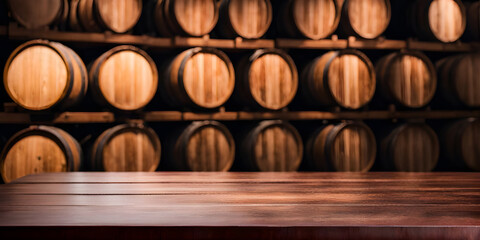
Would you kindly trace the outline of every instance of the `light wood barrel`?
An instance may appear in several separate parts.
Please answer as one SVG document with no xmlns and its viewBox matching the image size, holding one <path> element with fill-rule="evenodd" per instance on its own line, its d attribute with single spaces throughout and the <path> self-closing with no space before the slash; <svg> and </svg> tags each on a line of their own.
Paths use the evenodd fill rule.
<svg viewBox="0 0 480 240">
<path fill-rule="evenodd" d="M 277 24 L 277 30 L 282 33 L 290 37 L 301 37 L 316 40 L 328 37 L 335 31 L 339 23 L 341 6 L 336 0 L 289 0 L 283 1 L 279 4 L 279 13 L 276 20 Z"/>
<path fill-rule="evenodd" d="M 480 1 L 470 3 L 466 8 L 467 20 L 466 30 L 466 34 L 470 39 L 471 40 L 480 40 Z"/>
<path fill-rule="evenodd" d="M 236 68 L 237 78 L 237 89 L 238 93 L 237 100 L 255 107 L 271 110 L 278 110 L 287 106 L 293 99 L 296 93 L 298 86 L 298 75 L 296 66 L 291 57 L 281 50 L 271 49 L 260 49 L 248 58 L 243 59 Z"/>
<path fill-rule="evenodd" d="M 358 109 L 369 103 L 374 94 L 376 85 L 376 75 L 372 64 L 368 58 L 361 52 L 354 50 L 343 50 L 339 51 L 331 51 L 315 59 L 304 68 L 301 79 L 302 83 L 301 89 L 304 98 L 312 105 L 333 106 L 338 105 L 344 108 L 351 109 Z"/>
<path fill-rule="evenodd" d="M 222 36 L 231 38 L 239 36 L 246 39 L 254 39 L 261 38 L 267 31 L 272 21 L 272 8 L 270 0 L 222 0 L 220 7 L 220 16 L 216 32 Z"/>
<path fill-rule="evenodd" d="M 411 23 L 417 35 L 421 38 L 427 40 L 434 40 L 448 43 L 457 41 L 461 37 L 465 30 L 466 24 L 466 11 L 464 6 L 460 0 L 417 0 L 414 4 L 411 10 L 412 11 L 411 18 Z"/>
<path fill-rule="evenodd" d="M 205 35 L 211 32 L 217 23 L 219 15 L 217 1 L 215 0 L 157 0 L 157 3 L 155 7 L 154 17 L 158 33 L 165 36 L 170 36 L 175 34 L 198 37 Z"/>
<path fill-rule="evenodd" d="M 374 135 L 368 126 L 360 122 L 347 122 L 338 124 L 330 124 L 317 130 L 308 140 L 306 148 L 306 159 L 307 163 L 312 169 L 324 171 L 330 170 L 348 172 L 367 172 L 373 165 L 376 155 L 376 143 Z"/>
<path fill-rule="evenodd" d="M 133 111 L 141 109 L 151 101 L 157 91 L 158 77 L 157 68 L 154 62 L 148 54 L 141 49 L 131 46 L 124 45 L 116 47 L 108 51 L 95 60 L 89 72 L 91 88 L 93 94 L 95 98 L 99 103 L 116 110 L 125 111 Z"/>
<path fill-rule="evenodd" d="M 220 107 L 229 99 L 233 92 L 235 85 L 235 75 L 233 66 L 227 55 L 221 51 L 211 48 L 195 48 L 184 51 L 178 55 L 169 63 L 162 79 L 163 87 L 159 90 L 168 104 L 175 107 L 188 106 L 204 109 L 212 109 Z"/>
<path fill-rule="evenodd" d="M 443 136 L 442 148 L 444 156 L 449 160 L 452 165 L 459 167 L 467 168 L 476 171 L 480 171 L 480 120 L 478 119 L 471 118 L 469 119 L 460 120 L 447 126 L 445 133 Z"/>
<path fill-rule="evenodd" d="M 79 20 L 83 27 L 83 30 L 97 32 L 104 29 L 110 30 L 116 33 L 125 33 L 134 27 L 138 21 L 141 15 L 143 5 L 141 0 L 79 0 L 78 7 L 75 14 L 77 15 Z"/>
<path fill-rule="evenodd" d="M 437 63 L 437 67 L 439 79 L 440 92 L 444 99 L 454 104 L 460 103 L 464 106 L 471 107 L 480 107 L 480 53 L 472 53 L 470 54 L 463 54 L 450 57 L 441 60 Z"/>
<path fill-rule="evenodd" d="M 378 37 L 385 31 L 389 24 L 391 16 L 391 11 L 390 0 L 346 0 L 343 2 L 342 13 L 342 18 L 340 25 L 342 31 L 348 35 L 352 35 L 367 39 L 373 39 Z"/>
<path fill-rule="evenodd" d="M 170 166 L 175 170 L 202 171 L 228 171 L 231 167 L 233 163 L 235 155 L 235 144 L 232 136 L 228 129 L 221 123 L 214 121 L 198 121 L 192 123 L 184 129 L 176 141 L 173 149 L 173 153 L 170 159 L 168 159 Z"/>
<path fill-rule="evenodd" d="M 64 0 L 34 0 L 36 1 L 28 0 L 7 0 L 11 15 L 18 23 L 28 29 L 35 29 L 49 26 L 54 24 L 58 22 L 63 17 L 65 5 Z"/>
<path fill-rule="evenodd" d="M 161 152 L 161 146 L 160 141 L 157 135 L 152 129 L 147 127 L 142 124 L 134 124 L 132 123 L 119 125 L 109 129 L 102 133 L 96 140 L 92 148 L 91 155 L 91 163 L 94 170 L 103 170 L 109 172 L 144 171 L 151 172 L 156 170 L 160 162 Z"/>
<path fill-rule="evenodd" d="M 427 125 L 423 123 L 407 123 L 395 128 L 386 138 L 382 140 L 380 155 L 382 163 L 386 170 L 393 170 L 405 172 L 429 172 L 433 170 L 437 164 L 439 156 L 439 141 L 435 132 Z"/>
<path fill-rule="evenodd" d="M 393 53 L 386 56 L 379 60 L 376 66 L 376 71 L 378 79 L 379 89 L 384 97 L 406 107 L 415 108 L 425 107 L 432 99 L 435 93 L 437 85 L 437 77 L 435 68 L 429 59 L 425 55 L 420 52 L 412 51 L 402 51 Z"/>
<path fill-rule="evenodd" d="M 245 169 L 256 171 L 270 172 L 273 171 L 280 172 L 295 171 L 298 169 L 302 159 L 303 153 L 303 145 L 301 137 L 297 131 L 293 126 L 286 122 L 278 120 L 269 120 L 261 122 L 249 132 L 242 142 L 240 156 L 239 160 Z"/>
<path fill-rule="evenodd" d="M 36 174 L 44 172 L 60 172 L 79 171 L 82 159 L 82 150 L 78 142 L 74 138 L 64 131 L 55 127 L 43 126 L 32 126 L 15 134 L 7 143 L 0 156 L 0 171 L 3 182 L 8 183 L 18 178 L 31 174 Z"/>
<path fill-rule="evenodd" d="M 4 85 L 7 92 L 14 102 L 15 102 L 24 109 L 38 111 L 56 109 L 63 109 L 73 105 L 81 100 L 81 98 L 85 95 L 88 83 L 87 78 L 87 72 L 84 64 L 78 55 L 71 49 L 59 43 L 42 40 L 33 40 L 23 44 L 16 48 L 10 56 L 5 66 L 4 73 Z"/>
</svg>

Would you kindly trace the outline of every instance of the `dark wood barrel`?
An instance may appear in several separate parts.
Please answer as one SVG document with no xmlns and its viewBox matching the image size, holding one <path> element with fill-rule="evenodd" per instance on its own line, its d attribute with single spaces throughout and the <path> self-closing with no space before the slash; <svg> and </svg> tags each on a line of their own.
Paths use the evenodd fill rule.
<svg viewBox="0 0 480 240">
<path fill-rule="evenodd" d="M 224 37 L 231 38 L 238 36 L 247 39 L 254 39 L 261 38 L 267 31 L 272 21 L 272 6 L 270 0 L 222 0 L 219 11 L 220 13 L 216 31 L 220 35 Z"/>
<path fill-rule="evenodd" d="M 76 22 L 80 22 L 83 30 L 91 32 L 98 32 L 105 29 L 118 33 L 124 33 L 132 29 L 136 24 L 141 16 L 143 4 L 142 5 L 142 0 L 124 0 L 120 1 L 114 0 L 78 0 L 80 1 L 73 0 L 71 11 L 77 16 L 77 20 L 73 20 L 75 26 L 71 28 L 75 30 L 79 29 Z M 76 6 L 76 10 L 72 8 Z M 72 24 L 72 19 L 69 20 Z"/>
<path fill-rule="evenodd" d="M 437 67 L 439 79 L 439 90 L 443 98 L 447 101 L 453 104 L 460 104 L 469 107 L 480 107 L 480 53 L 470 53 L 468 54 L 462 54 L 449 57 L 441 60 L 436 63 Z"/>
<path fill-rule="evenodd" d="M 8 183 L 18 178 L 31 174 L 36 174 L 44 172 L 60 172 L 79 171 L 82 160 L 82 150 L 78 142 L 70 135 L 64 131 L 58 128 L 46 126 L 32 126 L 17 133 L 9 139 L 0 156 L 0 171 L 3 182 Z"/>
<path fill-rule="evenodd" d="M 94 170 L 103 170 L 109 172 L 144 171 L 151 172 L 156 170 L 160 162 L 161 154 L 161 144 L 157 135 L 152 129 L 141 124 L 130 123 L 116 126 L 105 131 L 96 139 L 91 151 L 91 165 Z"/>
<path fill-rule="evenodd" d="M 297 91 L 298 85 L 298 75 L 296 66 L 290 56 L 283 51 L 275 49 L 259 49 L 250 56 L 241 60 L 236 69 L 237 81 L 236 80 L 237 101 L 243 104 L 247 104 L 252 106 L 270 110 L 278 110 L 287 106 L 293 99 Z"/>
<path fill-rule="evenodd" d="M 116 47 L 108 51 L 95 60 L 89 71 L 91 90 L 94 97 L 100 104 L 121 111 L 133 111 L 141 109 L 151 101 L 157 91 L 158 77 L 157 68 L 154 62 L 148 54 L 142 50 L 132 46 L 125 45 Z"/>
<path fill-rule="evenodd" d="M 480 171 L 480 120 L 478 119 L 471 118 L 457 121 L 454 123 L 447 126 L 442 141 L 442 155 L 446 157 L 453 166 L 471 169 L 469 170 Z"/>
<path fill-rule="evenodd" d="M 280 1 L 278 8 L 279 8 L 279 13 L 276 19 L 276 26 L 278 32 L 291 37 L 301 37 L 316 40 L 328 37 L 336 30 L 339 23 L 341 10 L 341 4 L 336 0 L 287 0 L 285 1 Z"/>
<path fill-rule="evenodd" d="M 374 94 L 376 85 L 376 76 L 374 68 L 367 56 L 360 52 L 355 50 L 343 50 L 339 51 L 331 51 L 315 59 L 311 62 L 303 69 L 301 79 L 301 91 L 303 96 L 308 103 L 312 105 L 333 106 L 339 106 L 349 109 L 358 109 L 369 103 Z"/>
<path fill-rule="evenodd" d="M 233 163 L 235 155 L 235 143 L 231 134 L 227 128 L 221 123 L 214 121 L 196 121 L 198 122 L 193 122 L 183 130 L 175 142 L 170 159 L 167 159 L 171 168 L 175 170 L 200 171 L 228 171 L 231 167 Z"/>
<path fill-rule="evenodd" d="M 55 109 L 64 109 L 77 103 L 85 95 L 88 83 L 86 67 L 78 55 L 71 49 L 59 43 L 42 40 L 32 40 L 21 45 L 14 50 L 10 56 L 5 66 L 4 73 L 4 85 L 7 92 L 14 102 L 15 102 L 24 109 L 36 111 L 43 111 Z"/>
<path fill-rule="evenodd" d="M 436 134 L 427 124 L 421 123 L 406 123 L 396 128 L 386 137 L 382 140 L 380 154 L 381 162 L 385 170 L 393 170 L 405 172 L 428 172 L 433 170 L 437 164 L 439 156 L 439 141 Z"/>
<path fill-rule="evenodd" d="M 233 66 L 227 55 L 221 51 L 211 48 L 194 48 L 185 51 L 176 56 L 168 65 L 162 79 L 162 86 L 159 91 L 168 104 L 175 107 L 189 106 L 204 109 L 212 109 L 220 107 L 229 99 L 233 92 L 235 85 L 235 75 Z"/>
<path fill-rule="evenodd" d="M 456 41 L 461 37 L 465 30 L 466 24 L 466 10 L 461 0 L 416 0 L 411 9 L 410 20 L 415 33 L 421 38 L 425 40 L 433 40 L 447 43 Z"/>
<path fill-rule="evenodd" d="M 37 0 L 33 1 L 31 0 L 7 0 L 8 5 L 11 15 L 18 23 L 26 28 L 31 29 L 36 29 L 50 26 L 55 24 L 59 22 L 64 14 L 65 3 L 64 0 Z"/>
<path fill-rule="evenodd" d="M 387 28 L 389 24 L 391 16 L 391 11 L 390 0 L 344 0 L 342 8 L 342 15 L 340 23 L 340 30 L 347 35 L 352 35 L 367 39 L 374 39 L 380 36 Z"/>
<path fill-rule="evenodd" d="M 435 93 L 437 85 L 437 77 L 435 68 L 427 56 L 418 51 L 403 51 L 392 53 L 382 58 L 377 62 L 376 67 L 379 89 L 384 97 L 402 106 L 413 108 L 418 108 L 426 106 L 432 99 Z"/>
<path fill-rule="evenodd" d="M 465 34 L 468 39 L 469 37 L 469 40 L 480 40 L 480 2 L 476 0 L 476 2 L 469 3 L 466 7 L 466 15 L 467 21 Z"/>
<path fill-rule="evenodd" d="M 246 170 L 260 171 L 267 172 L 275 171 L 279 172 L 294 171 L 298 169 L 302 159 L 303 153 L 303 145 L 302 140 L 298 132 L 293 126 L 286 122 L 278 120 L 267 120 L 259 123 L 251 130 L 248 133 L 242 141 L 239 155 L 242 167 Z"/>
<path fill-rule="evenodd" d="M 78 31 L 82 31 L 83 29 L 79 19 L 78 12 L 78 6 L 81 0 L 70 0 L 69 3 L 69 9 L 68 22 L 68 26 L 71 30 Z"/>
<path fill-rule="evenodd" d="M 329 124 L 315 131 L 308 141 L 306 147 L 306 162 L 309 167 L 316 170 L 327 171 L 366 172 L 373 166 L 376 155 L 376 143 L 374 135 L 368 126 L 360 122 L 345 122 L 337 124 Z"/>
<path fill-rule="evenodd" d="M 154 10 L 154 20 L 159 34 L 164 36 L 181 35 L 199 37 L 207 34 L 211 32 L 217 23 L 219 14 L 217 0 L 157 0 Z"/>
</svg>

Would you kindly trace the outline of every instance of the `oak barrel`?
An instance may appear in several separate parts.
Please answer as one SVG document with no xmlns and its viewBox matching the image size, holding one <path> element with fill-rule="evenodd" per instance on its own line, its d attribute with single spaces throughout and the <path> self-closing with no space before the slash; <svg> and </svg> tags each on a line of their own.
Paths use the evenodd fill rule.
<svg viewBox="0 0 480 240">
<path fill-rule="evenodd" d="M 168 159 L 170 167 L 174 170 L 201 171 L 228 171 L 231 167 L 234 161 L 235 153 L 235 144 L 232 136 L 228 129 L 221 123 L 214 121 L 196 121 L 187 126 L 181 133 L 173 146 L 170 158 Z"/>
<path fill-rule="evenodd" d="M 316 40 L 328 37 L 336 30 L 340 20 L 341 6 L 336 0 L 287 0 L 285 1 L 280 1 L 278 8 L 279 8 L 279 13 L 276 20 L 277 31 L 290 37 L 301 37 Z"/>
<path fill-rule="evenodd" d="M 467 22 L 465 36 L 471 40 L 480 40 L 480 1 L 476 1 L 466 5 Z"/>
<path fill-rule="evenodd" d="M 161 144 L 157 135 L 152 129 L 141 124 L 130 123 L 116 126 L 105 131 L 96 139 L 91 151 L 91 165 L 94 170 L 103 170 L 109 172 L 142 171 L 152 172 L 156 170 L 160 162 L 161 152 Z"/>
<path fill-rule="evenodd" d="M 465 54 L 455 55 L 441 60 L 436 63 L 437 67 L 439 79 L 439 90 L 443 98 L 447 101 L 453 104 L 460 104 L 469 107 L 480 107 L 480 53 L 469 53 Z"/>
<path fill-rule="evenodd" d="M 466 10 L 461 0 L 416 0 L 411 9 L 410 18 L 411 24 L 418 37 L 427 40 L 433 40 L 447 43 L 456 41 L 461 37 L 465 30 L 466 24 Z"/>
<path fill-rule="evenodd" d="M 442 141 L 442 155 L 446 157 L 452 165 L 456 167 L 467 168 L 476 171 L 480 171 L 480 120 L 473 118 L 467 119 L 459 120 L 447 126 Z"/>
<path fill-rule="evenodd" d="M 437 77 L 435 68 L 427 56 L 418 51 L 403 51 L 401 52 L 395 52 L 381 58 L 376 65 L 376 71 L 378 80 L 379 90 L 385 98 L 403 106 L 413 108 L 418 108 L 426 106 L 432 99 L 435 93 L 437 85 Z"/>
<path fill-rule="evenodd" d="M 231 96 L 235 86 L 235 75 L 233 66 L 230 60 L 226 54 L 219 50 L 211 48 L 202 48 L 198 47 L 184 51 L 178 55 L 171 61 L 168 64 L 161 81 L 163 85 L 159 90 L 163 98 L 170 105 L 175 107 L 188 106 L 204 109 L 213 109 L 222 106 Z"/>
<path fill-rule="evenodd" d="M 21 25 L 28 29 L 36 29 L 50 26 L 59 22 L 64 14 L 65 3 L 64 0 L 34 0 L 36 1 L 28 0 L 6 0 L 12 17 Z"/>
<path fill-rule="evenodd" d="M 125 111 L 133 111 L 141 109 L 150 102 L 156 93 L 158 81 L 158 75 L 156 65 L 149 55 L 141 49 L 132 46 L 125 45 L 118 46 L 106 52 L 96 59 L 92 65 L 89 72 L 91 89 L 95 99 L 101 104 L 116 110 Z"/>
<path fill-rule="evenodd" d="M 4 69 L 4 85 L 7 92 L 14 102 L 23 108 L 36 111 L 49 110 L 56 108 L 64 109 L 77 103 L 85 95 L 88 83 L 87 78 L 87 72 L 84 64 L 78 55 L 71 49 L 59 43 L 42 40 L 32 40 L 21 45 L 14 50 L 8 59 Z"/>
<path fill-rule="evenodd" d="M 340 28 L 342 32 L 348 35 L 352 35 L 367 39 L 374 39 L 380 36 L 387 28 L 389 24 L 391 16 L 391 11 L 390 0 L 344 0 L 342 8 L 342 15 L 340 23 Z"/>
<path fill-rule="evenodd" d="M 248 104 L 252 106 L 270 110 L 278 110 L 287 106 L 293 99 L 297 91 L 298 85 L 298 75 L 296 66 L 290 56 L 283 51 L 275 49 L 259 49 L 247 58 L 240 61 L 236 69 L 237 79 L 236 83 L 237 101 L 243 104 Z"/>
<path fill-rule="evenodd" d="M 224 37 L 231 38 L 238 36 L 247 39 L 257 39 L 262 37 L 267 31 L 272 21 L 272 6 L 270 0 L 222 0 L 219 11 L 219 19 L 216 30 L 216 33 Z"/>
<path fill-rule="evenodd" d="M 307 164 L 311 169 L 325 171 L 363 172 L 367 172 L 373 165 L 376 155 L 376 143 L 374 135 L 368 126 L 360 122 L 344 122 L 337 124 L 330 124 L 316 130 L 308 140 L 306 147 L 305 155 Z"/>
<path fill-rule="evenodd" d="M 333 106 L 339 105 L 344 108 L 351 109 L 358 109 L 369 103 L 374 94 L 376 85 L 376 75 L 372 64 L 365 54 L 355 50 L 342 50 L 340 51 L 331 51 L 315 59 L 311 62 L 303 69 L 301 77 L 301 91 L 304 98 L 310 105 Z"/>
<path fill-rule="evenodd" d="M 125 33 L 134 27 L 138 21 L 141 15 L 143 5 L 141 0 L 79 0 L 76 9 L 71 10 L 77 16 L 78 20 L 81 24 L 83 30 L 96 32 L 107 29 L 116 33 Z M 71 4 L 75 4 L 75 0 L 73 0 Z M 75 26 L 74 30 L 78 28 Z"/>
<path fill-rule="evenodd" d="M 211 32 L 217 23 L 219 14 L 217 0 L 157 0 L 154 9 L 154 14 L 153 14 L 156 27 L 159 34 L 164 36 L 181 35 L 199 37 L 207 34 Z"/>
<path fill-rule="evenodd" d="M 295 171 L 299 168 L 303 154 L 303 145 L 301 137 L 295 128 L 288 123 L 280 120 L 266 120 L 261 122 L 248 132 L 248 134 L 242 139 L 239 157 L 238 161 L 241 161 L 241 166 L 246 170 L 269 172 L 274 171 L 278 172 Z"/>
<path fill-rule="evenodd" d="M 18 178 L 31 174 L 36 174 L 44 172 L 60 172 L 79 171 L 82 160 L 82 150 L 78 142 L 70 135 L 64 131 L 58 128 L 47 126 L 32 126 L 17 133 L 9 139 L 0 156 L 0 171 L 3 182 L 8 183 Z"/>
<path fill-rule="evenodd" d="M 421 123 L 406 123 L 396 128 L 386 137 L 381 142 L 380 154 L 381 162 L 385 170 L 393 170 L 405 172 L 428 172 L 433 170 L 437 164 L 439 156 L 439 141 L 436 134 L 427 124 Z"/>
</svg>

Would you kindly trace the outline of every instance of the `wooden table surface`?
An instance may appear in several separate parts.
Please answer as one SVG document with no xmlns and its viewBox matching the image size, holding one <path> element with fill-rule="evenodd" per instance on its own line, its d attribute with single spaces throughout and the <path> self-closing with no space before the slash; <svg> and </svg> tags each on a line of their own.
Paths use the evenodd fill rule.
<svg viewBox="0 0 480 240">
<path fill-rule="evenodd" d="M 69 238 L 85 239 L 88 235 L 108 239 L 327 239 L 387 239 L 480 239 L 480 173 L 210 173 L 158 172 L 154 173 L 56 173 L 27 176 L 0 187 L 0 237 L 29 239 L 36 238 L 64 239 Z"/>
</svg>

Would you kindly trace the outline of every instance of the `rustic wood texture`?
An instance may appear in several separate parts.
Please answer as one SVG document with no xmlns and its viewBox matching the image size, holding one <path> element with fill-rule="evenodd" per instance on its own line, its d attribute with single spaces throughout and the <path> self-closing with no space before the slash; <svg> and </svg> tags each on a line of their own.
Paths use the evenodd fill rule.
<svg viewBox="0 0 480 240">
<path fill-rule="evenodd" d="M 342 9 L 344 15 L 341 23 L 345 33 L 362 37 L 368 39 L 373 39 L 378 37 L 385 31 L 389 24 L 391 15 L 390 2 L 389 0 L 344 0 Z"/>
<path fill-rule="evenodd" d="M 138 21 L 142 12 L 142 0 L 95 0 L 95 8 L 99 17 L 100 22 L 110 30 L 117 33 L 123 33 L 128 31 L 134 27 Z"/>
<path fill-rule="evenodd" d="M 418 108 L 426 106 L 432 99 L 435 93 L 437 85 L 437 79 L 435 69 L 433 65 L 425 55 L 419 52 L 408 52 L 404 51 L 390 54 L 379 60 L 376 67 L 376 70 L 378 78 L 379 88 L 387 99 L 391 99 L 400 105 L 412 108 Z"/>
<path fill-rule="evenodd" d="M 272 21 L 272 8 L 270 0 L 223 0 L 220 9 L 222 18 L 220 19 L 219 24 L 222 27 L 217 32 L 220 34 L 228 37 L 239 36 L 246 39 L 254 39 L 261 38 L 267 31 Z"/>
<path fill-rule="evenodd" d="M 133 171 L 143 171 L 152 172 L 156 170 L 160 162 L 161 152 L 161 147 L 159 138 L 153 130 L 140 124 L 123 124 L 107 130 L 97 138 L 92 149 L 92 164 L 96 169 L 110 172 Z"/>
<path fill-rule="evenodd" d="M 439 156 L 440 147 L 438 138 L 436 134 L 428 125 L 419 123 L 407 123 L 396 128 L 382 141 L 381 148 L 381 160 L 385 167 L 390 170 L 395 170 L 405 172 L 428 172 L 433 170 L 437 164 Z"/>
<path fill-rule="evenodd" d="M 0 171 L 3 182 L 8 183 L 18 178 L 31 174 L 36 174 L 44 172 L 63 172 L 77 170 L 79 169 L 81 158 L 81 149 L 77 141 L 67 133 L 57 128 L 42 126 L 33 126 L 28 129 L 21 131 L 12 137 L 6 145 L 0 157 Z"/>
<path fill-rule="evenodd" d="M 72 50 L 58 43 L 41 40 L 32 40 L 21 45 L 15 49 L 10 56 L 5 67 L 4 74 L 4 85 L 6 90 L 9 95 L 17 104 L 26 109 L 39 111 L 51 109 L 56 107 L 65 108 L 74 104 L 80 100 L 85 94 L 87 86 L 86 73 L 86 69 L 83 63 L 76 53 Z"/>
<path fill-rule="evenodd" d="M 94 62 L 90 71 L 90 81 L 94 95 L 103 103 L 118 110 L 131 111 L 141 109 L 151 101 L 157 91 L 158 77 L 157 68 L 153 60 L 144 51 L 132 46 L 118 46 L 108 51 L 102 55 Z"/>
<path fill-rule="evenodd" d="M 333 33 L 338 25 L 340 17 L 339 9 L 334 0 L 298 0 L 293 2 L 293 19 L 299 31 L 305 36 L 311 39 L 317 40 L 327 37 Z"/>
<path fill-rule="evenodd" d="M 95 0 L 80 0 L 78 5 L 77 12 L 78 19 L 82 26 L 83 30 L 90 32 L 100 32 L 103 28 L 97 24 L 96 15 L 93 9 L 94 9 Z"/>
<path fill-rule="evenodd" d="M 64 6 L 64 0 L 39 0 L 35 1 L 27 0 L 8 0 L 7 2 L 12 16 L 17 22 L 23 26 L 28 29 L 35 29 L 47 27 L 53 24 L 58 21 L 61 17 L 63 12 Z"/>
<path fill-rule="evenodd" d="M 451 0 L 433 0 L 430 5 L 428 15 L 430 27 L 433 33 L 440 41 L 445 42 L 453 42 L 461 37 L 465 29 L 465 10 L 460 7 L 455 1 Z"/>
<path fill-rule="evenodd" d="M 75 31 L 82 31 L 82 27 L 78 16 L 78 6 L 81 0 L 70 0 L 69 3 L 68 25 L 70 28 Z"/>
<path fill-rule="evenodd" d="M 156 239 L 160 236 L 165 239 L 252 239 L 256 238 L 275 239 L 331 239 L 353 238 L 358 239 L 477 239 L 480 235 L 479 200 L 480 177 L 477 173 L 272 173 L 58 173 L 29 176 L 0 187 L 0 232 L 6 237 L 63 239 L 68 238 L 83 238 L 103 236 L 108 239 L 125 239 L 133 235 L 137 239 Z"/>
<path fill-rule="evenodd" d="M 463 167 L 476 171 L 480 171 L 480 149 L 478 148 L 480 136 L 480 120 L 472 118 L 468 119 L 460 120 L 448 126 L 443 137 L 443 143 L 445 147 L 443 153 L 448 160 L 455 166 L 465 168 Z"/>
<path fill-rule="evenodd" d="M 372 98 L 375 91 L 376 78 L 372 63 L 364 54 L 354 50 L 344 50 L 342 51 L 331 51 L 312 61 L 304 70 L 302 74 L 302 89 L 305 94 L 304 96 L 315 105 L 337 105 L 349 109 L 359 109 L 368 103 Z"/>
</svg>

